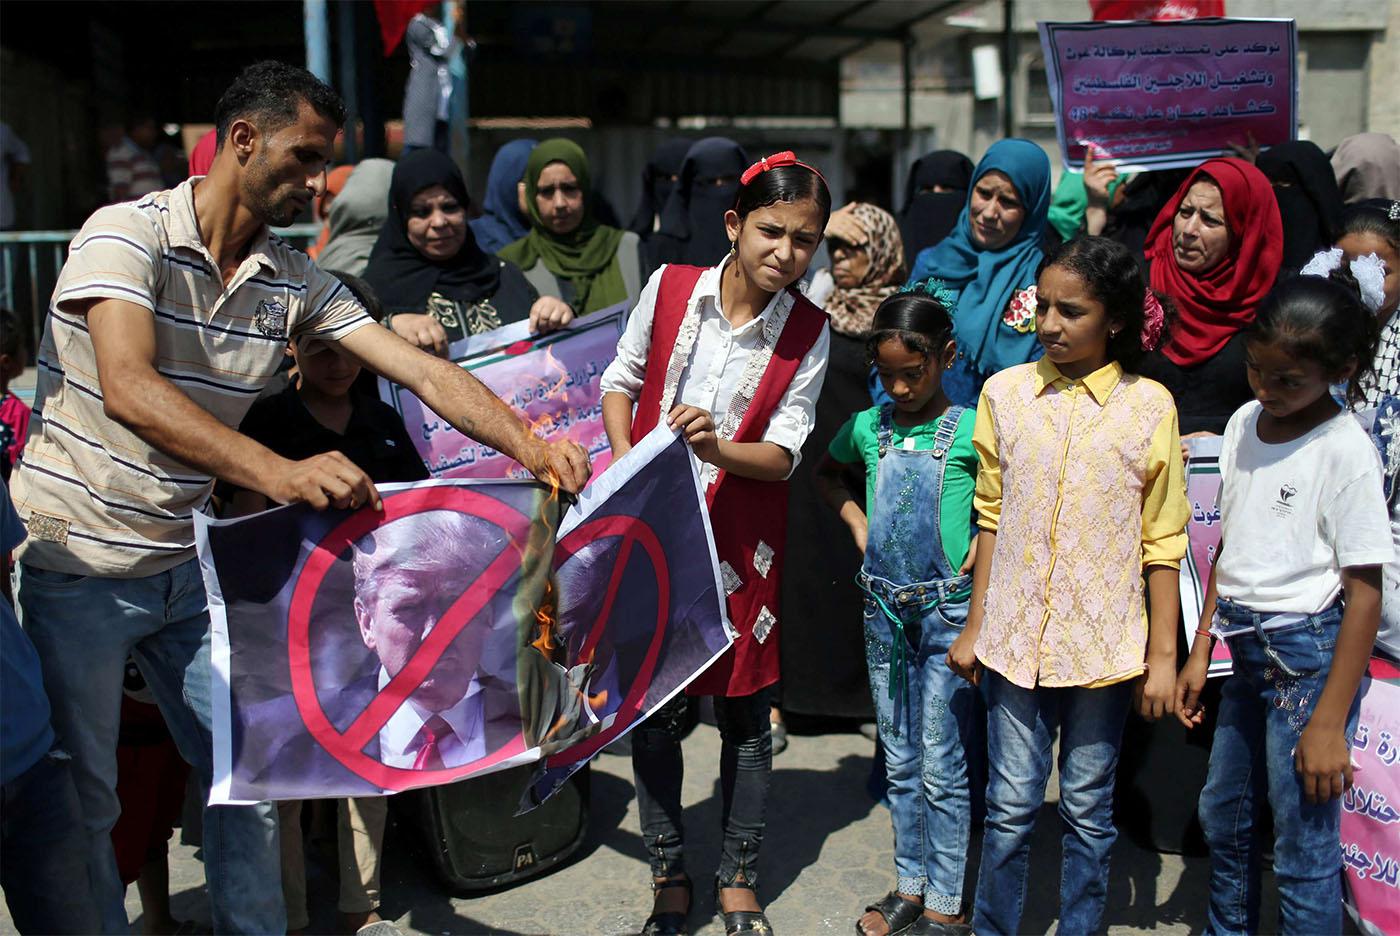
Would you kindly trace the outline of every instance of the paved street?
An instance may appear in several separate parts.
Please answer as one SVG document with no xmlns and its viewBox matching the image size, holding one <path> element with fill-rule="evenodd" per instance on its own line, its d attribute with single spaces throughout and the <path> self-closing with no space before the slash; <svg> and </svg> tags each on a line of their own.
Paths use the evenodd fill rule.
<svg viewBox="0 0 1400 936">
<path fill-rule="evenodd" d="M 391 824 L 384 878 L 385 911 L 407 932 L 430 934 L 624 934 L 637 932 L 649 908 L 646 859 L 640 840 L 629 758 L 603 755 L 593 766 L 591 827 L 586 843 L 574 861 L 535 881 L 486 896 L 451 898 L 440 886 L 411 829 Z M 891 887 L 889 814 L 864 792 L 872 745 L 861 736 L 853 733 L 792 738 L 790 749 L 776 760 L 760 891 L 779 934 L 849 933 L 862 906 Z M 1148 931 L 1181 935 L 1203 929 L 1206 874 L 1205 859 L 1153 854 L 1121 838 L 1115 850 L 1108 916 L 1110 934 Z M 691 868 L 697 879 L 705 879 L 717 861 L 720 800 L 717 780 L 718 736 L 713 726 L 701 725 L 686 743 L 687 770 L 685 792 Z M 1033 874 L 1023 924 L 1027 933 L 1046 933 L 1054 928 L 1059 863 L 1058 826 L 1052 787 L 1032 850 Z M 172 851 L 172 887 L 176 917 L 209 921 L 201 865 L 187 846 Z M 333 866 L 313 869 L 310 883 L 314 932 L 331 932 L 335 887 Z M 690 925 L 706 936 L 724 932 L 710 894 L 699 887 Z M 126 905 L 134 921 L 141 911 L 133 886 Z M 13 932 L 7 916 L 0 917 L 0 931 Z M 1265 911 L 1266 928 L 1275 911 Z"/>
</svg>

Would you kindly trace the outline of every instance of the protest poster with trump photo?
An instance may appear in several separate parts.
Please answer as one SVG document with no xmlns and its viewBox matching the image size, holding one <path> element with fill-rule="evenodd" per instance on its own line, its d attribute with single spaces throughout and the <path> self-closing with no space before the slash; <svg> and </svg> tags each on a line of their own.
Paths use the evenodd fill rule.
<svg viewBox="0 0 1400 936">
<path fill-rule="evenodd" d="M 567 509 L 550 486 L 533 481 L 461 479 L 383 486 L 383 510 L 317 511 L 298 505 L 235 520 L 198 520 L 197 537 L 212 619 L 216 803 L 376 794 L 434 785 L 543 759 L 566 774 L 688 684 L 732 643 L 700 481 L 684 441 L 662 428 L 601 476 L 579 503 Z"/>
</svg>

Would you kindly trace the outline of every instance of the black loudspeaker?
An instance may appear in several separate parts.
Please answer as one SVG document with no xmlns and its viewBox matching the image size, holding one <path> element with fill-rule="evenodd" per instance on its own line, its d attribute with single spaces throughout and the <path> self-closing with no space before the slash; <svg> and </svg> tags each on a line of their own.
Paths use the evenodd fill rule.
<svg viewBox="0 0 1400 936">
<path fill-rule="evenodd" d="M 478 892 L 524 882 L 567 860 L 581 846 L 588 826 L 589 798 L 589 767 L 577 771 L 552 798 L 527 814 L 515 816 L 534 767 L 528 764 L 447 785 L 418 790 L 397 797 L 407 809 L 409 824 L 421 831 L 436 870 L 446 886 L 459 893 Z"/>
</svg>

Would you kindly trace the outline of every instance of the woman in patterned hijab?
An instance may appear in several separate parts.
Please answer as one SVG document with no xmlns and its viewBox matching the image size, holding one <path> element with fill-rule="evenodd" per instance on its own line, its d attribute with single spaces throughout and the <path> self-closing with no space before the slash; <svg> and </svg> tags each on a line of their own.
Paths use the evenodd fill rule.
<svg viewBox="0 0 1400 936">
<path fill-rule="evenodd" d="M 824 304 L 835 332 L 862 340 L 869 332 L 875 311 L 883 300 L 898 291 L 904 280 L 904 260 L 902 239 L 896 218 L 871 203 L 856 203 L 837 215 L 849 215 L 844 221 L 834 215 L 827 233 L 832 263 L 830 272 L 835 286 Z"/>
</svg>

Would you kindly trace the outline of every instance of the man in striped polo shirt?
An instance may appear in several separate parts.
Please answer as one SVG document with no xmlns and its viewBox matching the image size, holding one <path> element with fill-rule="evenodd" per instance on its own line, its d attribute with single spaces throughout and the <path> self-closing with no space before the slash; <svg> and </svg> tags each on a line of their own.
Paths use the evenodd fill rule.
<svg viewBox="0 0 1400 936">
<path fill-rule="evenodd" d="M 290 222 L 324 189 L 324 174 L 345 109 L 333 91 L 302 69 L 267 61 L 246 68 L 220 99 L 216 112 L 218 151 L 208 175 L 132 202 L 100 209 L 78 233 L 54 293 L 38 360 L 40 374 L 31 435 L 11 493 L 30 535 L 20 553 L 20 601 L 27 630 L 39 651 L 56 729 L 70 754 L 90 842 L 89 873 L 106 932 L 128 931 L 110 833 L 118 814 L 115 755 L 124 660 L 131 653 L 141 667 L 183 755 L 193 764 L 207 792 L 211 776 L 209 617 L 193 541 L 193 512 L 207 510 L 214 478 L 263 494 L 272 501 L 349 508 L 381 501 L 369 478 L 339 452 L 291 462 L 235 431 L 250 404 L 276 369 L 289 340 L 334 340 L 369 369 L 411 388 L 451 425 L 575 491 L 588 479 L 588 455 L 576 444 L 543 442 L 501 401 L 463 369 L 410 346 L 372 321 L 347 289 L 267 230 Z M 220 932 L 276 933 L 285 929 L 274 809 L 258 806 L 204 808 L 204 851 L 215 929 Z"/>
</svg>

